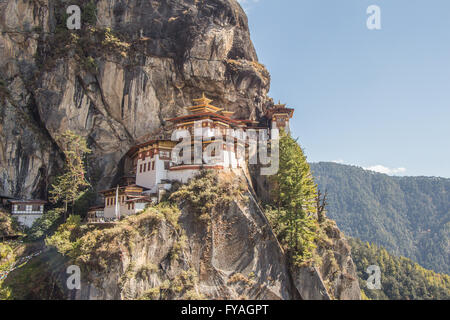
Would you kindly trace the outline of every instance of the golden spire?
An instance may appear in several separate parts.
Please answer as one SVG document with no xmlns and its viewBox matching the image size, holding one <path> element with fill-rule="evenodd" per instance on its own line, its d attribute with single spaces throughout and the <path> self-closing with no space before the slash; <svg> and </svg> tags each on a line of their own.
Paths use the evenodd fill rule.
<svg viewBox="0 0 450 320">
<path fill-rule="evenodd" d="M 202 97 L 197 99 L 193 99 L 194 104 L 196 105 L 186 108 L 192 113 L 196 114 L 194 113 L 211 112 L 216 113 L 222 110 L 221 108 L 218 108 L 210 104 L 213 100 L 207 98 L 204 93 L 202 93 Z"/>
<path fill-rule="evenodd" d="M 207 106 L 214 100 L 209 99 L 206 97 L 204 91 L 202 94 L 202 97 L 197 99 L 193 99 L 193 101 L 197 104 L 195 105 L 202 106 Z"/>
<path fill-rule="evenodd" d="M 286 104 L 281 103 L 281 100 L 279 100 L 277 105 L 276 103 L 273 107 L 286 107 Z"/>
</svg>

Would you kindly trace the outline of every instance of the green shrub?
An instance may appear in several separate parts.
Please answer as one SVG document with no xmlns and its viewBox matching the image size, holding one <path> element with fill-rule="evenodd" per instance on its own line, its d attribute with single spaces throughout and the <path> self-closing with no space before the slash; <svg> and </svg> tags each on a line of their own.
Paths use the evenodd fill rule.
<svg viewBox="0 0 450 320">
<path fill-rule="evenodd" d="M 95 25 L 97 20 L 97 9 L 96 4 L 92 1 L 90 1 L 83 7 L 82 12 L 82 22 L 86 23 L 90 25 Z"/>
<path fill-rule="evenodd" d="M 96 200 L 96 194 L 91 188 L 86 191 L 83 194 L 75 203 L 74 206 L 74 212 L 75 212 L 82 217 L 86 217 L 89 209 L 95 202 Z"/>
<path fill-rule="evenodd" d="M 15 234 L 17 229 L 13 219 L 12 218 L 10 214 L 1 210 L 0 211 L 0 236 L 6 236 Z"/>
<path fill-rule="evenodd" d="M 13 252 L 12 248 L 7 244 L 5 243 L 1 243 L 0 241 L 0 270 L 2 270 L 1 266 L 4 259 L 5 261 Z"/>
<path fill-rule="evenodd" d="M 139 299 L 142 300 L 156 300 L 163 299 L 167 300 L 172 299 L 179 297 L 185 300 L 199 300 L 204 299 L 203 295 L 197 293 L 195 287 L 198 282 L 198 277 L 196 271 L 192 269 L 187 270 L 183 270 L 176 276 L 173 279 L 164 281 L 160 286 L 150 289 L 143 294 Z"/>
<path fill-rule="evenodd" d="M 51 210 L 46 212 L 39 218 L 33 223 L 32 228 L 28 230 L 26 239 L 30 241 L 35 241 L 44 239 L 47 236 L 51 235 L 57 228 L 62 219 L 63 209 L 57 208 L 58 209 Z"/>
<path fill-rule="evenodd" d="M 86 57 L 85 56 L 82 60 L 82 64 L 85 70 L 90 72 L 92 73 L 96 73 L 98 70 L 98 66 L 94 58 L 90 56 Z"/>
<path fill-rule="evenodd" d="M 146 291 L 139 299 L 140 300 L 157 300 L 159 299 L 161 294 L 160 291 L 161 291 L 160 287 L 156 287 Z"/>
<path fill-rule="evenodd" d="M 79 245 L 79 239 L 77 239 L 77 231 L 79 231 L 81 220 L 80 216 L 76 215 L 71 215 L 64 224 L 60 225 L 57 230 L 52 236 L 45 239 L 46 245 L 54 247 L 58 250 L 57 251 L 64 255 L 70 255 L 74 253 L 75 249 L 77 249 Z"/>
<path fill-rule="evenodd" d="M 152 264 L 148 265 L 144 265 L 139 268 L 136 272 L 136 277 L 147 281 L 149 279 L 150 275 L 157 272 L 158 271 L 158 267 L 156 265 Z"/>
</svg>

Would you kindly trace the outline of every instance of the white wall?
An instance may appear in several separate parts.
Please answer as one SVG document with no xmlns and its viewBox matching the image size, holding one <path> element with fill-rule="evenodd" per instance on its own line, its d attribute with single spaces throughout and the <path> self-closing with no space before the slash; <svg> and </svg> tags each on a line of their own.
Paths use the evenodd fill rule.
<svg viewBox="0 0 450 320">
<path fill-rule="evenodd" d="M 113 206 L 106 206 L 106 202 L 105 204 L 104 215 L 105 218 L 114 218 L 115 216 L 115 208 L 114 204 Z"/>
<path fill-rule="evenodd" d="M 134 213 L 138 213 L 142 211 L 146 208 L 147 204 L 148 203 L 142 202 L 144 203 L 138 203 L 140 202 L 136 203 L 135 202 L 135 206 Z"/>
<path fill-rule="evenodd" d="M 199 172 L 199 170 L 195 169 L 188 169 L 184 170 L 172 170 L 168 172 L 168 179 L 171 180 L 176 180 L 182 182 L 180 183 L 185 183 L 190 179 L 197 175 Z"/>
<path fill-rule="evenodd" d="M 40 215 L 43 213 L 44 207 L 45 206 L 41 205 L 39 206 L 39 210 L 32 210 L 32 206 L 34 205 L 26 205 L 25 210 L 18 211 L 18 205 L 14 204 L 12 207 L 12 209 L 11 213 L 14 214 L 19 214 L 36 215 Z"/>
<path fill-rule="evenodd" d="M 164 169 L 164 160 L 159 159 L 159 154 L 156 154 L 152 160 L 149 156 L 145 160 L 138 160 L 136 178 L 136 184 L 147 188 L 151 189 L 151 192 L 156 192 L 156 188 L 157 184 L 161 182 L 161 180 L 167 179 L 167 170 Z M 142 165 L 146 164 L 147 168 L 146 172 L 140 172 L 140 167 L 142 163 Z M 155 163 L 155 169 L 151 171 L 151 164 L 153 160 Z M 148 163 L 150 163 L 150 170 L 148 170 Z"/>
<path fill-rule="evenodd" d="M 16 217 L 19 223 L 28 227 L 31 227 L 35 221 L 37 219 L 41 217 L 43 215 L 37 214 L 35 215 L 14 215 L 14 217 Z"/>
<path fill-rule="evenodd" d="M 95 216 L 101 218 L 99 217 L 104 217 L 104 211 L 100 210 L 96 210 L 95 212 Z"/>
<path fill-rule="evenodd" d="M 233 151 L 224 151 L 224 158 L 225 156 L 224 163 L 224 167 L 227 168 L 237 168 L 239 165 L 238 161 L 236 158 L 236 153 Z"/>
<path fill-rule="evenodd" d="M 136 184 L 150 189 L 154 187 L 156 183 L 156 170 L 152 170 L 140 171 L 140 167 L 145 165 L 146 165 L 147 169 L 150 163 L 150 170 L 152 161 L 156 158 L 156 156 L 153 158 L 147 157 L 144 159 L 139 159 L 137 164 L 136 173 Z"/>
<path fill-rule="evenodd" d="M 134 209 L 128 209 L 128 202 L 122 202 L 124 203 L 120 203 L 120 215 L 121 217 L 135 214 L 145 209 L 147 203 L 135 203 L 135 205 Z M 108 219 L 115 218 L 116 218 L 115 211 L 115 205 L 106 206 L 106 200 L 105 203 L 104 217 Z M 120 199 L 121 195 L 119 195 Z"/>
<path fill-rule="evenodd" d="M 116 217 L 115 212 L 115 205 L 106 206 L 106 200 L 105 203 L 104 217 L 110 219 L 110 218 L 114 218 Z M 134 211 L 132 209 L 128 210 L 128 203 L 124 202 L 122 204 L 121 202 L 119 206 L 120 210 L 120 216 L 126 216 L 134 213 Z M 119 199 L 121 196 L 123 195 L 119 195 Z"/>
<path fill-rule="evenodd" d="M 18 211 L 18 205 L 14 204 L 12 207 L 12 209 L 11 213 L 13 217 L 18 218 L 17 219 L 19 223 L 28 227 L 31 227 L 35 220 L 41 217 L 43 213 L 44 207 L 43 205 L 39 205 L 39 210 L 32 210 L 33 205 L 29 204 L 26 205 L 25 210 Z"/>
</svg>

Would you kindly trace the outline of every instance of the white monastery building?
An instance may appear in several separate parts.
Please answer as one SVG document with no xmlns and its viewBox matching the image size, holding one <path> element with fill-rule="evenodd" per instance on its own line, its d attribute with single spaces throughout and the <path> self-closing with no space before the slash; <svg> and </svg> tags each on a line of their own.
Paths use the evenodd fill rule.
<svg viewBox="0 0 450 320">
<path fill-rule="evenodd" d="M 161 136 L 150 138 L 145 142 L 131 148 L 127 154 L 133 164 L 132 176 L 123 178 L 121 184 L 111 189 L 99 192 L 104 196 L 104 209 L 98 207 L 90 208 L 88 221 L 108 221 L 143 211 L 149 203 L 159 202 L 164 193 L 171 188 L 173 181 L 185 183 L 203 169 L 228 170 L 241 170 L 246 164 L 245 156 L 239 156 L 246 153 L 241 151 L 248 147 L 245 142 L 240 136 L 235 134 L 231 139 L 224 137 L 230 132 L 244 132 L 249 129 L 269 129 L 275 126 L 289 131 L 289 121 L 292 117 L 294 110 L 287 108 L 283 104 L 276 105 L 267 111 L 262 122 L 232 119 L 234 112 L 225 111 L 210 104 L 213 101 L 203 96 L 199 99 L 194 99 L 195 105 L 187 108 L 190 114 L 166 120 L 171 123 L 174 131 L 187 133 L 192 139 L 176 141 L 172 141 L 171 137 L 165 137 Z M 207 162 L 204 157 L 196 158 L 194 150 L 211 155 Z M 214 139 L 218 132 L 225 138 L 218 140 Z M 200 131 L 201 141 L 197 141 L 192 137 L 197 136 Z"/>
</svg>

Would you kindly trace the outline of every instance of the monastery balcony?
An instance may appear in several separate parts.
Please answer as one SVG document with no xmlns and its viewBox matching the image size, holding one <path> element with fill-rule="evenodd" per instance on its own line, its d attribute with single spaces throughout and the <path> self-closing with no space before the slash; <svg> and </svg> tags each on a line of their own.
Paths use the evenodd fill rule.
<svg viewBox="0 0 450 320">
<path fill-rule="evenodd" d="M 109 223 L 113 223 L 117 222 L 117 219 L 115 218 L 96 217 L 90 217 L 92 218 L 88 218 L 87 221 L 88 224 L 100 224 Z"/>
</svg>

